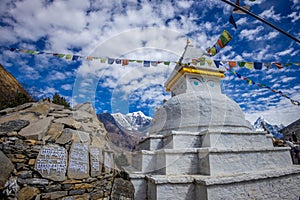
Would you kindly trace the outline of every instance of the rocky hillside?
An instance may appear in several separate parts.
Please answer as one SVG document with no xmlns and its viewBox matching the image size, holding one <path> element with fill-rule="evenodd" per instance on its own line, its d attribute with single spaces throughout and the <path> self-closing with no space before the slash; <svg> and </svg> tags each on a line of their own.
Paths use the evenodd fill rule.
<svg viewBox="0 0 300 200">
<path fill-rule="evenodd" d="M 285 127 L 282 125 L 273 125 L 271 124 L 262 117 L 259 117 L 255 122 L 253 128 L 257 131 L 266 131 L 271 134 L 272 134 L 274 138 L 279 139 L 283 139 L 283 134 L 281 133 L 280 132 L 281 129 Z"/>
<path fill-rule="evenodd" d="M 31 100 L 30 96 L 20 83 L 15 79 L 12 74 L 10 74 L 1 64 L 0 67 L 0 92 L 1 96 L 0 101 L 0 110 L 4 108 L 9 107 L 15 106 L 21 103 L 22 104 Z"/>
<path fill-rule="evenodd" d="M 125 115 L 121 113 L 116 113 L 112 114 L 112 115 L 118 124 L 120 126 L 129 131 L 137 132 L 138 134 L 142 134 L 147 132 L 151 124 L 152 120 L 152 118 L 144 115 L 144 113 L 140 111 L 136 111 L 138 112 L 129 113 Z"/>
<path fill-rule="evenodd" d="M 28 103 L 17 107 L 0 110 L 0 155 L 0 199 L 17 199 L 21 200 L 34 199 L 126 199 L 133 199 L 134 190 L 130 181 L 126 180 L 127 176 L 116 168 L 114 158 L 114 154 L 107 139 L 107 133 L 103 125 L 98 119 L 91 104 L 87 103 L 78 105 L 72 109 L 66 109 L 62 106 L 47 102 Z"/>
<path fill-rule="evenodd" d="M 98 119 L 104 124 L 105 128 L 107 131 L 107 135 L 110 141 L 117 147 L 122 148 L 125 150 L 129 151 L 133 149 L 140 139 L 140 137 L 136 134 L 131 131 L 128 130 L 119 125 L 118 123 L 112 115 L 108 113 L 102 113 L 97 115 Z"/>
</svg>

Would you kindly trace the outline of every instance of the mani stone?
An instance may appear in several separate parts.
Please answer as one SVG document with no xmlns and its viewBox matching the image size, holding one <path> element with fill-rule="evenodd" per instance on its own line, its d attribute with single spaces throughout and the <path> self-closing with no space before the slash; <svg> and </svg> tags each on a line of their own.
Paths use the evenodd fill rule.
<svg viewBox="0 0 300 200">
<path fill-rule="evenodd" d="M 32 123 L 28 126 L 22 129 L 19 133 L 19 135 L 23 136 L 28 139 L 41 140 L 45 135 L 51 122 L 53 119 L 53 117 L 47 117 L 45 118 Z"/>
<path fill-rule="evenodd" d="M 51 144 L 53 145 L 46 145 L 42 147 L 40 151 L 36 160 L 35 167 L 35 168 L 41 175 L 44 178 L 50 179 L 54 181 L 64 181 L 66 177 L 65 177 L 67 166 L 67 153 L 66 149 L 57 145 Z"/>
<path fill-rule="evenodd" d="M 22 120 L 16 119 L 17 120 L 13 120 L 0 124 L 0 136 L 2 132 L 3 133 L 7 133 L 15 131 L 19 132 L 17 131 L 19 131 L 23 128 L 29 125 L 30 122 L 26 120 Z"/>
<path fill-rule="evenodd" d="M 102 167 L 102 163 L 101 161 L 103 160 L 100 148 L 91 146 L 90 149 L 90 171 L 91 177 L 96 177 L 100 175 L 101 175 Z"/>
<path fill-rule="evenodd" d="M 14 165 L 12 163 L 1 150 L 0 153 L 0 164 L 1 162 L 0 167 L 0 189 L 2 189 L 3 188 L 11 173 L 14 169 Z"/>
<path fill-rule="evenodd" d="M 89 176 L 89 160 L 88 145 L 86 144 L 78 143 L 74 142 L 71 147 L 70 151 L 69 156 L 68 173 L 67 174 L 69 179 L 79 179 L 88 178 Z"/>
</svg>

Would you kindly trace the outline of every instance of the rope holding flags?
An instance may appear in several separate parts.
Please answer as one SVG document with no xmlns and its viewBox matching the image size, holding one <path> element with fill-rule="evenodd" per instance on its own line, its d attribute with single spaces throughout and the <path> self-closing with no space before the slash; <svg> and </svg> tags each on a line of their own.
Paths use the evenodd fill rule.
<svg viewBox="0 0 300 200">
<path fill-rule="evenodd" d="M 233 74 L 239 78 L 246 81 L 250 85 L 256 85 L 261 88 L 265 88 L 277 94 L 290 100 L 293 105 L 295 105 L 300 106 L 300 102 L 295 100 L 294 100 L 286 94 L 285 95 L 282 91 L 278 90 L 275 90 L 268 86 L 267 85 L 254 82 L 253 80 L 248 78 L 241 75 L 231 68 L 226 67 L 225 69 Z"/>
</svg>

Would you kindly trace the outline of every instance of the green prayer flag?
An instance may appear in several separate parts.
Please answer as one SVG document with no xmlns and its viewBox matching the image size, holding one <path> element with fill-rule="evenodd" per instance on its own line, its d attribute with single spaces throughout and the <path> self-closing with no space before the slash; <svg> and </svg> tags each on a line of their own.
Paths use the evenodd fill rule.
<svg viewBox="0 0 300 200">
<path fill-rule="evenodd" d="M 170 61 L 165 61 L 164 64 L 166 65 L 170 65 Z"/>
<path fill-rule="evenodd" d="M 245 62 L 239 61 L 241 62 L 237 62 L 239 67 L 244 67 L 246 62 Z"/>
</svg>

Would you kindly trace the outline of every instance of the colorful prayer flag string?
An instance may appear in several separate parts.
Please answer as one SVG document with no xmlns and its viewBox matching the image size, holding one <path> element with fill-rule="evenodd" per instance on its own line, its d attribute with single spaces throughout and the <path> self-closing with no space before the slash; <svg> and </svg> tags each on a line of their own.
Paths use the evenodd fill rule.
<svg viewBox="0 0 300 200">
<path fill-rule="evenodd" d="M 295 105 L 300 106 L 300 102 L 292 99 L 286 94 L 285 95 L 282 91 L 273 89 L 268 86 L 264 84 L 257 83 L 250 79 L 241 75 L 231 68 L 226 67 L 225 69 L 233 74 L 239 78 L 248 82 L 249 85 L 256 85 L 261 88 L 266 88 L 272 92 L 273 92 L 280 95 L 281 96 L 286 98 L 290 100 L 293 105 Z"/>
</svg>

